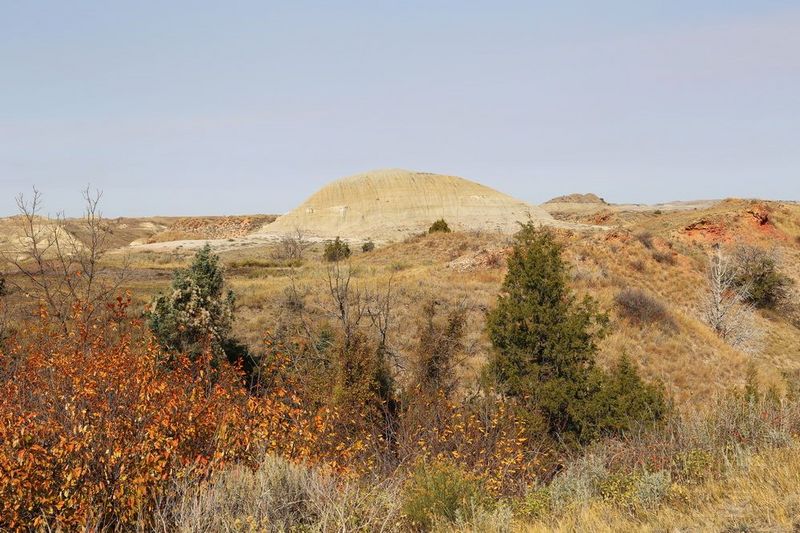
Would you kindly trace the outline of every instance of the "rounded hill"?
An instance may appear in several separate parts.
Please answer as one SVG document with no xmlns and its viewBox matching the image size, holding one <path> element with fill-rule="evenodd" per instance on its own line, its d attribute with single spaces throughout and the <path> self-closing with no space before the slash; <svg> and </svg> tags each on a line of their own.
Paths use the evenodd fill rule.
<svg viewBox="0 0 800 533">
<path fill-rule="evenodd" d="M 549 225 L 561 225 L 540 207 L 532 205 L 480 184 L 459 177 L 395 169 L 373 171 L 334 181 L 319 190 L 298 207 L 262 228 L 261 233 L 286 234 L 300 230 L 310 236 L 326 238 L 338 236 L 345 238 L 369 238 L 389 240 L 425 230 L 436 220 L 442 218 L 454 229 L 514 232 L 519 228 L 517 223 L 529 220 Z"/>
</svg>

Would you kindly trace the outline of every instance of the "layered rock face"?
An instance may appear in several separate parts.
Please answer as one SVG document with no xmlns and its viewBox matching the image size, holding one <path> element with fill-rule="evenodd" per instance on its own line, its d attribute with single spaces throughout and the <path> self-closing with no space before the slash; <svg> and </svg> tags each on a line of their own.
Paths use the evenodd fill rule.
<svg viewBox="0 0 800 533">
<path fill-rule="evenodd" d="M 366 238 L 392 240 L 425 230 L 437 219 L 444 218 L 452 229 L 515 232 L 520 228 L 517 222 L 532 221 L 549 225 L 560 225 L 541 208 L 516 199 L 485 186 L 459 177 L 403 170 L 379 170 L 353 176 L 333 182 L 318 191 L 297 208 L 262 228 L 261 234 L 289 234 L 299 229 L 309 236 L 328 238 L 339 236 L 352 239 Z"/>
</svg>

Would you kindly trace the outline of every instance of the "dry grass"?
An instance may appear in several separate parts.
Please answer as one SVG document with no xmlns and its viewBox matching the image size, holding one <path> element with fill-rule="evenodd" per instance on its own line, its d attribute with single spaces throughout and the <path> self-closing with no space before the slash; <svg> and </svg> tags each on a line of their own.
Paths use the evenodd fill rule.
<svg viewBox="0 0 800 533">
<path fill-rule="evenodd" d="M 749 458 L 742 470 L 724 479 L 693 486 L 672 486 L 667 504 L 655 511 L 636 515 L 607 502 L 595 501 L 586 506 L 576 508 L 562 517 L 525 524 L 518 524 L 517 531 L 594 531 L 601 532 L 636 531 L 796 531 L 800 525 L 800 448 L 794 447 L 772 450 Z"/>
</svg>

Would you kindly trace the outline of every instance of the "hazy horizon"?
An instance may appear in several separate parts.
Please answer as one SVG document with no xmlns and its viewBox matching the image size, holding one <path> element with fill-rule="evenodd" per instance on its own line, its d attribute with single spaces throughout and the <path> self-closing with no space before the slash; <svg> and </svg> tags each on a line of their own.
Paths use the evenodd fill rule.
<svg viewBox="0 0 800 533">
<path fill-rule="evenodd" d="M 168 3 L 28 2 L 3 6 L 0 22 L 0 216 L 15 214 L 14 196 L 37 186 L 45 196 L 45 211 L 79 214 L 81 189 L 89 184 L 104 191 L 103 212 L 108 216 L 252 214 L 287 212 L 329 181 L 377 168 L 402 168 L 461 176 L 534 204 L 562 194 L 593 192 L 613 203 L 646 203 L 735 197 L 800 201 L 800 6 L 790 1 L 656 1 L 568 2 L 361 2 L 349 0 L 332 5 L 315 2 Z"/>
</svg>

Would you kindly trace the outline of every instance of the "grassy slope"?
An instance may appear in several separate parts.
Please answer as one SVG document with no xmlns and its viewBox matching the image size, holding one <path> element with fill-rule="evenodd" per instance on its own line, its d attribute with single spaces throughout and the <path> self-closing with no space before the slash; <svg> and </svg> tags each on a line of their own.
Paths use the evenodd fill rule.
<svg viewBox="0 0 800 533">
<path fill-rule="evenodd" d="M 726 228 L 728 242 L 739 239 L 781 249 L 784 270 L 800 285 L 800 206 L 795 204 L 769 204 L 770 224 L 762 228 L 747 211 L 757 204 L 746 201 L 724 201 L 706 209 L 657 213 L 644 211 L 618 213 L 609 231 L 584 234 L 561 232 L 577 291 L 595 296 L 603 308 L 611 310 L 613 332 L 601 342 L 600 363 L 608 364 L 624 353 L 638 361 L 646 376 L 662 380 L 679 404 L 702 405 L 717 392 L 742 382 L 749 358 L 717 339 L 700 319 L 700 305 L 705 286 L 706 255 L 711 239 L 706 235 L 687 232 L 685 227 L 701 219 Z M 506 236 L 472 233 L 455 233 L 414 237 L 364 254 L 355 246 L 351 263 L 356 284 L 365 290 L 385 289 L 391 278 L 395 300 L 390 342 L 401 356 L 414 348 L 416 320 L 424 300 L 431 298 L 448 305 L 464 305 L 469 309 L 468 354 L 465 377 L 475 377 L 490 349 L 484 331 L 484 313 L 493 303 L 503 278 L 505 258 L 511 239 Z M 266 332 L 293 318 L 284 305 L 286 289 L 293 284 L 305 295 L 306 317 L 319 323 L 331 320 L 325 310 L 327 299 L 326 264 L 320 260 L 321 246 L 317 244 L 306 252 L 304 264 L 293 269 L 274 259 L 274 251 L 269 245 L 224 252 L 221 258 L 228 268 L 227 278 L 238 298 L 235 334 L 256 348 Z M 765 332 L 762 352 L 755 360 L 765 383 L 779 383 L 781 371 L 800 369 L 800 330 L 786 313 L 760 312 L 757 323 Z M 178 249 L 172 252 L 133 251 L 129 255 L 131 270 L 128 284 L 137 300 L 134 309 L 142 309 L 154 294 L 168 286 L 171 270 L 187 264 L 192 253 Z M 642 287 L 666 305 L 678 328 L 633 325 L 615 314 L 613 297 L 625 287 Z M 117 237 L 123 242 L 152 230 L 145 219 L 116 221 Z M 123 254 L 111 254 L 106 261 L 116 266 L 122 264 Z M 653 235 L 649 247 L 636 237 L 644 231 Z M 170 221 L 161 218 L 157 222 L 166 226 Z"/>
</svg>

